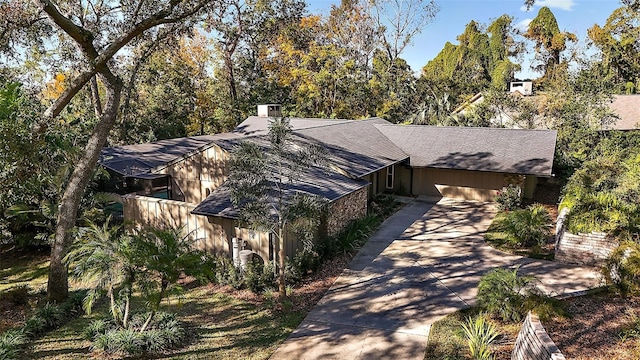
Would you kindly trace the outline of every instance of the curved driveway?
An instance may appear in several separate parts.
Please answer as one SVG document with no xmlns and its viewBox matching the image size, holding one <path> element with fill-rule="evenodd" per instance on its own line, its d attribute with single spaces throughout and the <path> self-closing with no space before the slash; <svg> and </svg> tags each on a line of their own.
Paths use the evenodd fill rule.
<svg viewBox="0 0 640 360">
<path fill-rule="evenodd" d="M 270 358 L 273 359 L 423 359 L 430 325 L 447 314 L 474 304 L 479 278 L 493 268 L 520 266 L 520 272 L 537 276 L 542 289 L 553 295 L 561 295 L 596 287 L 600 281 L 600 276 L 594 269 L 524 258 L 495 250 L 484 243 L 483 236 L 496 212 L 491 204 L 441 199 L 436 201 L 414 200 L 384 222 L 380 229 L 374 234 L 324 296 L 298 327 Z"/>
</svg>

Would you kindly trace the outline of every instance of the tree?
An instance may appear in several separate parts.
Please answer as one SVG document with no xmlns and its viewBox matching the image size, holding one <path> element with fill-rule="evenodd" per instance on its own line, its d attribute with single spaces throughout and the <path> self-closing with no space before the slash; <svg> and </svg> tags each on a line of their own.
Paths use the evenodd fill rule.
<svg viewBox="0 0 640 360">
<path fill-rule="evenodd" d="M 623 90 L 628 93 L 634 93 L 640 85 L 640 44 L 640 12 L 635 11 L 628 7 L 622 7 L 612 12 L 603 28 L 596 24 L 588 30 L 588 35 L 595 46 L 599 48 L 602 54 L 602 64 L 605 69 L 608 69 L 607 77 L 612 79 L 615 84 L 617 84 L 618 91 Z"/>
<path fill-rule="evenodd" d="M 42 11 L 47 17 L 38 16 L 32 23 L 46 24 L 50 31 L 37 33 L 41 37 L 46 37 L 51 43 L 66 47 L 70 51 L 68 61 L 76 70 L 64 92 L 49 106 L 34 130 L 38 132 L 45 131 L 86 84 L 97 75 L 104 91 L 104 98 L 97 121 L 68 181 L 61 199 L 57 217 L 55 237 L 52 245 L 50 269 L 47 289 L 49 301 L 61 301 L 68 296 L 67 270 L 63 262 L 71 241 L 70 233 L 76 222 L 80 201 L 90 179 L 101 150 L 115 121 L 119 107 L 122 88 L 122 81 L 116 73 L 118 59 L 114 56 L 125 47 L 131 44 L 147 31 L 167 24 L 182 23 L 216 4 L 206 0 L 130 1 L 107 1 L 96 7 L 91 3 L 76 4 L 63 1 L 56 3 L 50 0 L 33 0 L 29 13 L 38 14 Z M 34 27 L 23 31 L 37 32 L 38 28 Z M 2 18 L 3 24 L 10 20 Z M 20 32 L 13 32 L 19 37 Z"/>
<path fill-rule="evenodd" d="M 574 34 L 567 32 L 560 32 L 556 18 L 548 7 L 542 7 L 535 18 L 530 23 L 528 29 L 524 36 L 535 43 L 536 57 L 541 63 L 535 68 L 544 72 L 541 82 L 554 79 L 562 60 L 561 55 L 566 48 L 567 41 L 577 42 L 577 38 Z"/>
<path fill-rule="evenodd" d="M 320 216 L 325 206 L 325 199 L 307 194 L 296 190 L 296 184 L 310 168 L 323 165 L 325 161 L 325 150 L 317 145 L 300 146 L 293 141 L 292 129 L 287 118 L 270 119 L 268 141 L 259 143 L 246 141 L 241 143 L 231 154 L 229 176 L 225 185 L 229 188 L 233 204 L 240 211 L 240 220 L 252 229 L 267 232 L 273 235 L 278 244 L 278 254 L 279 292 L 282 297 L 286 296 L 285 287 L 286 283 L 284 245 L 287 232 L 295 232 L 307 234 L 313 234 L 319 223 Z"/>
</svg>

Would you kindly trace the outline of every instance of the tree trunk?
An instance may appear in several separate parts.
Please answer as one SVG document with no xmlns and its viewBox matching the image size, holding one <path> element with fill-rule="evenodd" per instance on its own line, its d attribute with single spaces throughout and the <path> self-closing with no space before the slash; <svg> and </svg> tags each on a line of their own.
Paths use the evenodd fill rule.
<svg viewBox="0 0 640 360">
<path fill-rule="evenodd" d="M 283 235 L 284 231 L 281 225 L 278 230 L 279 234 L 279 260 L 280 264 L 279 269 L 279 293 L 281 300 L 286 296 L 285 279 L 285 271 L 284 248 L 284 239 Z"/>
<path fill-rule="evenodd" d="M 102 111 L 102 107 L 96 76 L 93 76 L 90 82 L 92 96 L 92 100 L 96 117 L 97 118 L 101 117 Z"/>
<path fill-rule="evenodd" d="M 70 245 L 70 232 L 75 226 L 79 207 L 82 196 L 90 180 L 101 151 L 105 144 L 110 131 L 115 122 L 119 105 L 122 86 L 120 80 L 107 69 L 103 69 L 100 76 L 106 91 L 106 99 L 105 106 L 99 120 L 85 147 L 84 153 L 76 165 L 63 194 L 59 207 L 55 237 L 51 249 L 51 257 L 47 289 L 48 299 L 52 302 L 60 302 L 68 298 L 68 277 L 67 268 L 63 261 Z"/>
</svg>

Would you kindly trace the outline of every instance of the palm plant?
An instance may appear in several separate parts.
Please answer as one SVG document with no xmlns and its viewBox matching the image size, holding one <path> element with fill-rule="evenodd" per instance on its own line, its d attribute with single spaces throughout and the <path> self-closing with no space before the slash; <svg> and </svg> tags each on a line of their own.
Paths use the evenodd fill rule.
<svg viewBox="0 0 640 360">
<path fill-rule="evenodd" d="M 91 223 L 86 227 L 79 230 L 78 239 L 64 260 L 72 266 L 72 276 L 78 279 L 82 279 L 90 288 L 84 300 L 83 306 L 86 312 L 90 313 L 96 300 L 105 295 L 109 297 L 110 303 L 110 311 L 114 321 L 118 326 L 127 327 L 130 315 L 130 301 L 136 276 L 145 277 L 137 263 L 140 257 L 139 249 L 134 242 L 134 238 L 123 235 L 120 226 L 111 226 L 108 221 L 101 226 Z"/>
<path fill-rule="evenodd" d="M 542 245 L 550 235 L 552 223 L 551 216 L 545 207 L 539 204 L 534 204 L 525 209 L 513 211 L 508 213 L 504 224 L 504 230 L 518 245 L 527 246 Z"/>
<path fill-rule="evenodd" d="M 137 265 L 147 271 L 147 278 L 139 280 L 144 294 L 148 301 L 148 306 L 151 310 L 140 331 L 145 331 L 157 312 L 163 299 L 169 294 L 182 292 L 182 288 L 176 285 L 178 280 L 182 274 L 203 278 L 209 276 L 210 267 L 205 264 L 209 255 L 203 251 L 196 250 L 194 245 L 195 239 L 188 234 L 184 235 L 181 229 L 165 228 L 167 229 L 149 228 L 134 237 L 138 247 L 140 257 Z"/>
</svg>

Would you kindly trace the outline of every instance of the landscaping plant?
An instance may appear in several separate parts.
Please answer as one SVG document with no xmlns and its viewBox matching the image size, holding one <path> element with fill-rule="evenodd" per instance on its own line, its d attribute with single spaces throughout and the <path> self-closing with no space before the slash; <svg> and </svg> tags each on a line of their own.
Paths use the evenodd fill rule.
<svg viewBox="0 0 640 360">
<path fill-rule="evenodd" d="M 490 346 L 500 334 L 494 325 L 489 322 L 484 314 L 480 314 L 474 318 L 469 317 L 464 325 L 462 325 L 469 347 L 472 358 L 476 360 L 485 360 L 494 359 Z"/>
<path fill-rule="evenodd" d="M 515 210 L 521 207 L 522 192 L 520 187 L 516 185 L 510 184 L 497 192 L 496 199 L 497 205 L 500 210 L 509 211 Z"/>
<path fill-rule="evenodd" d="M 478 306 L 482 308 L 492 316 L 499 317 L 504 321 L 511 321 L 516 322 L 520 321 L 528 309 L 526 308 L 525 303 L 527 298 L 532 291 L 531 286 L 534 278 L 530 276 L 522 276 L 518 275 L 518 267 L 512 270 L 499 268 L 484 275 L 479 282 L 477 299 L 478 301 Z"/>
<path fill-rule="evenodd" d="M 605 276 L 609 283 L 613 283 L 623 296 L 636 293 L 640 290 L 640 244 L 633 241 L 624 241 L 614 250 L 607 260 L 604 270 Z"/>
<path fill-rule="evenodd" d="M 93 337 L 94 348 L 110 352 L 136 353 L 150 351 L 164 346 L 145 343 L 144 339 L 158 338 L 153 325 L 158 323 L 155 318 L 158 312 L 162 300 L 171 294 L 180 294 L 183 290 L 177 283 L 182 274 L 190 275 L 198 278 L 210 277 L 207 254 L 194 248 L 193 244 L 194 240 L 175 229 L 144 229 L 133 235 L 124 235 L 119 227 L 111 226 L 108 222 L 101 226 L 91 224 L 89 228 L 82 229 L 78 240 L 67 257 L 74 276 L 85 281 L 90 288 L 84 302 L 85 309 L 89 314 L 97 299 L 106 295 L 109 300 L 109 308 L 111 316 L 111 324 L 106 332 Z M 134 292 L 139 292 L 144 300 L 144 311 L 133 317 L 134 309 L 132 308 Z M 98 324 L 94 324 L 94 328 L 100 328 Z M 174 340 L 168 343 L 174 345 Z M 166 339 L 159 340 L 164 343 Z"/>
<path fill-rule="evenodd" d="M 508 212 L 503 223 L 503 231 L 508 234 L 508 239 L 515 246 L 521 246 L 528 247 L 544 245 L 551 234 L 552 220 L 548 210 L 543 206 L 539 204 L 534 204 L 526 208 Z"/>
</svg>

